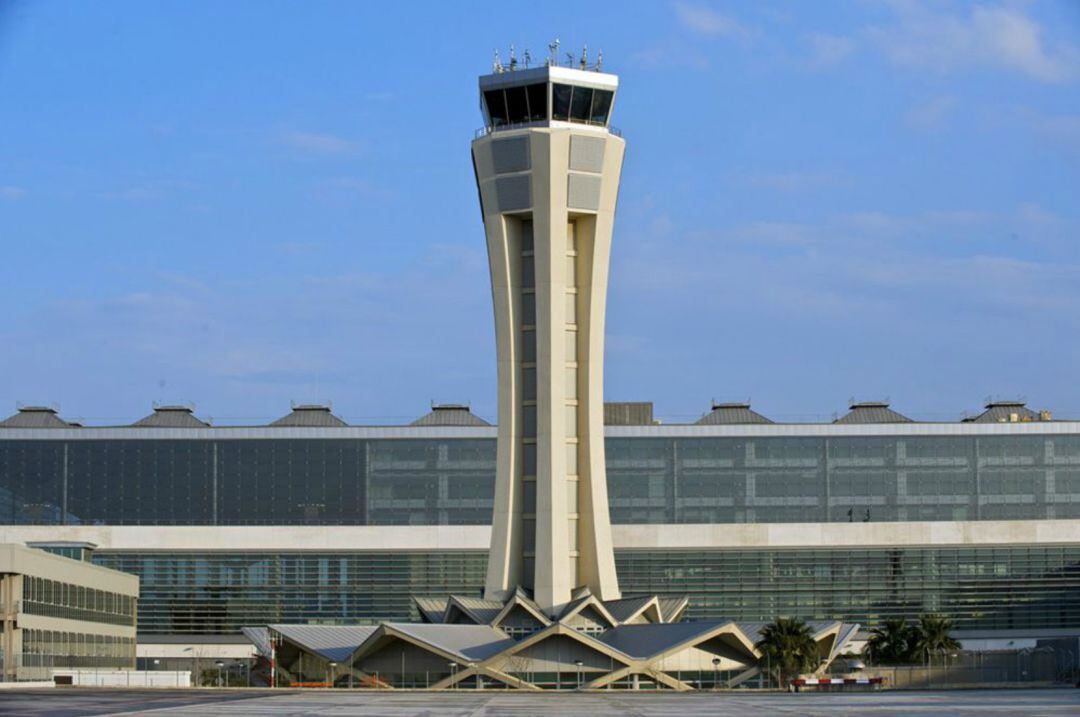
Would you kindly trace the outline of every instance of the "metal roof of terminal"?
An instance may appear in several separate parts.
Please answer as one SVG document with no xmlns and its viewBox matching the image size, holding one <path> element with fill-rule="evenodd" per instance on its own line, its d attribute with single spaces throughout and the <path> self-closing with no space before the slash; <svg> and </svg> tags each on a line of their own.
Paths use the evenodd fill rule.
<svg viewBox="0 0 1080 717">
<path fill-rule="evenodd" d="M 689 622 L 662 624 L 645 624 L 621 625 L 595 637 L 602 642 L 629 656 L 639 659 L 643 659 L 664 651 L 717 628 L 735 624 L 730 620 Z"/>
<path fill-rule="evenodd" d="M 346 422 L 333 414 L 329 405 L 315 404 L 301 404 L 294 406 L 289 414 L 272 422 L 270 426 L 285 427 L 337 427 L 348 426 Z"/>
<path fill-rule="evenodd" d="M 468 661 L 480 661 L 498 653 L 515 643 L 514 639 L 508 637 L 501 630 L 485 625 L 452 624 L 404 623 L 385 623 L 386 627 L 410 636 L 418 641 L 459 656 Z"/>
<path fill-rule="evenodd" d="M 850 402 L 848 413 L 834 421 L 834 423 L 843 424 L 899 423 L 912 423 L 911 419 L 891 409 L 888 402 L 872 401 L 874 402 Z"/>
<path fill-rule="evenodd" d="M 70 428 L 79 424 L 70 423 L 59 418 L 55 408 L 43 406 L 21 406 L 17 413 L 4 420 L 0 421 L 0 427 L 9 428 Z"/>
<path fill-rule="evenodd" d="M 280 624 L 273 624 L 268 626 L 270 630 L 279 634 L 286 639 L 331 661 L 342 662 L 348 659 L 364 641 L 368 639 L 379 627 L 375 626 L 298 625 Z"/>
<path fill-rule="evenodd" d="M 132 426 L 145 427 L 197 428 L 208 427 L 210 424 L 194 416 L 192 407 L 181 405 L 166 405 L 162 406 L 155 406 L 153 413 L 133 423 Z"/>
<path fill-rule="evenodd" d="M 698 425 L 727 425 L 750 424 L 770 424 L 774 422 L 752 410 L 749 403 L 734 402 L 732 403 L 714 403 L 710 412 L 694 423 Z"/>
<path fill-rule="evenodd" d="M 412 426 L 490 426 L 491 424 L 472 413 L 469 406 L 465 404 L 435 404 L 429 413 L 411 423 Z"/>
<path fill-rule="evenodd" d="M 987 401 L 984 412 L 967 421 L 979 423 L 1026 422 L 1044 420 L 1040 414 L 1026 407 L 1025 402 L 1018 400 L 1000 400 L 998 401 Z"/>
<path fill-rule="evenodd" d="M 257 654 L 267 659 L 272 659 L 272 649 L 270 641 L 269 631 L 267 627 L 251 626 L 246 626 L 241 628 L 242 634 L 249 639 L 254 646 Z"/>
</svg>

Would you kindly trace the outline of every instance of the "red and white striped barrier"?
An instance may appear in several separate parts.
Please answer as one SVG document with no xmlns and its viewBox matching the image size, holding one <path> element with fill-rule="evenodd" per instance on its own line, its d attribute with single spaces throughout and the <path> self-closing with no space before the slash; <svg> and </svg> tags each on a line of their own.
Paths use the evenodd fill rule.
<svg viewBox="0 0 1080 717">
<path fill-rule="evenodd" d="M 873 687 L 882 685 L 884 682 L 884 678 L 878 677 L 872 678 L 798 678 L 791 681 L 792 685 L 797 688 L 806 687 L 827 689 L 836 686 L 845 686 L 852 685 Z"/>
</svg>

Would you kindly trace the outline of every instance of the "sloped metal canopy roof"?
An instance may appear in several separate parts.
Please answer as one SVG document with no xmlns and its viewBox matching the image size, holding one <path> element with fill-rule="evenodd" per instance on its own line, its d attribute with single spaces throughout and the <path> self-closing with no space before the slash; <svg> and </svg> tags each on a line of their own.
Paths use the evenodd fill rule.
<svg viewBox="0 0 1080 717">
<path fill-rule="evenodd" d="M 180 405 L 168 406 L 155 406 L 153 413 L 135 422 L 132 426 L 143 427 L 199 428 L 208 427 L 210 424 L 194 416 L 192 407 Z"/>
<path fill-rule="evenodd" d="M 449 600 L 449 597 L 422 597 L 414 596 L 413 599 L 423 618 L 429 622 L 436 623 L 441 623 Z"/>
<path fill-rule="evenodd" d="M 429 413 L 411 423 L 412 426 L 490 426 L 491 424 L 472 413 L 468 405 L 460 404 L 435 404 Z"/>
<path fill-rule="evenodd" d="M 659 598 L 659 604 L 662 620 L 667 623 L 676 622 L 689 605 L 689 598 L 685 596 L 679 597 Z"/>
<path fill-rule="evenodd" d="M 729 425 L 752 424 L 773 424 L 771 420 L 752 410 L 749 403 L 714 403 L 710 412 L 697 421 L 695 425 Z"/>
<path fill-rule="evenodd" d="M 253 627 L 241 627 L 242 634 L 250 640 L 259 655 L 270 660 L 272 656 L 272 650 L 270 642 L 269 629 L 265 627 L 251 626 Z"/>
<path fill-rule="evenodd" d="M 11 428 L 70 428 L 78 425 L 61 420 L 54 408 L 43 406 L 24 406 L 19 408 L 17 413 L 0 422 L 0 427 Z"/>
<path fill-rule="evenodd" d="M 762 630 L 771 622 L 741 622 L 737 625 L 755 646 L 761 638 Z M 839 621 L 806 621 L 807 625 L 810 629 L 815 638 L 823 633 L 839 624 Z"/>
<path fill-rule="evenodd" d="M 855 402 L 850 404 L 848 413 L 833 422 L 837 424 L 870 424 L 893 423 L 911 423 L 911 419 L 891 409 L 887 402 Z"/>
<path fill-rule="evenodd" d="M 730 626 L 735 630 L 739 629 L 732 620 L 726 621 L 691 622 L 662 624 L 646 624 L 624 625 L 614 628 L 596 637 L 602 642 L 636 659 L 644 659 L 722 627 Z"/>
<path fill-rule="evenodd" d="M 314 404 L 304 404 L 294 406 L 290 414 L 274 421 L 269 425 L 284 427 L 345 427 L 347 423 L 332 413 L 330 406 Z"/>
<path fill-rule="evenodd" d="M 652 596 L 625 598 L 617 600 L 604 601 L 603 604 L 610 614 L 620 623 L 624 622 L 637 614 L 651 602 L 656 598 Z"/>
<path fill-rule="evenodd" d="M 515 640 L 506 636 L 502 631 L 486 625 L 402 623 L 385 623 L 386 627 L 410 637 L 417 641 L 461 657 L 465 662 L 484 660 L 515 644 Z"/>
<path fill-rule="evenodd" d="M 486 600 L 481 598 L 452 595 L 447 606 L 447 610 L 451 606 L 455 606 L 471 617 L 477 624 L 490 625 L 503 609 L 504 601 Z"/>
<path fill-rule="evenodd" d="M 292 625 L 285 624 L 273 624 L 268 626 L 271 631 L 278 633 L 284 638 L 305 649 L 330 661 L 341 662 L 346 661 L 364 641 L 368 639 L 379 627 L 375 626 Z"/>
</svg>

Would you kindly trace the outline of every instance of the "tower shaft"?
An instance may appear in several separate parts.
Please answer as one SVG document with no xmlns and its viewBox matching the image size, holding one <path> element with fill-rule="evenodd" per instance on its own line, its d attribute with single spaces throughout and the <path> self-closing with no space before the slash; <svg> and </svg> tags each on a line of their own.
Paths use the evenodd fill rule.
<svg viewBox="0 0 1080 717">
<path fill-rule="evenodd" d="M 492 538 L 485 593 L 488 598 L 503 599 L 519 585 L 532 590 L 536 601 L 543 609 L 556 609 L 569 601 L 574 587 L 586 586 L 602 600 L 619 598 L 608 509 L 603 428 L 603 369 L 605 309 L 612 230 L 624 148 L 623 140 L 603 128 L 546 125 L 494 132 L 474 141 L 472 149 L 485 226 L 494 304 L 498 367 L 498 423 L 497 472 Z"/>
</svg>

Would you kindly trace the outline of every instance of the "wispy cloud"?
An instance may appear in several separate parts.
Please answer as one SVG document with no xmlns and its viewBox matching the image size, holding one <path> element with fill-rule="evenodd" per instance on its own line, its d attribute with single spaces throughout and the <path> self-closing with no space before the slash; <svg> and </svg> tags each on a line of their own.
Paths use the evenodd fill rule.
<svg viewBox="0 0 1080 717">
<path fill-rule="evenodd" d="M 928 131 L 935 131 L 943 128 L 957 104 L 956 98 L 949 96 L 940 96 L 921 103 L 913 107 L 905 113 L 904 120 L 910 126 L 917 129 Z"/>
<path fill-rule="evenodd" d="M 0 199 L 13 201 L 21 199 L 27 195 L 27 191 L 21 187 L 10 185 L 0 185 Z"/>
<path fill-rule="evenodd" d="M 1069 81 L 1077 76 L 1080 57 L 1075 47 L 1064 45 L 1051 46 L 1045 39 L 1043 27 L 1017 6 L 994 6 L 976 5 L 965 14 L 945 13 L 916 2 L 893 3 L 897 13 L 896 24 L 870 28 L 866 33 L 867 38 L 898 66 L 944 72 L 983 66 L 995 67 L 1020 73 L 1038 81 L 1051 83 Z"/>
<path fill-rule="evenodd" d="M 850 37 L 824 34 L 815 34 L 810 37 L 811 53 L 808 65 L 812 70 L 821 70 L 828 69 L 840 64 L 856 51 L 856 41 Z"/>
<path fill-rule="evenodd" d="M 681 26 L 699 35 L 714 37 L 736 37 L 743 38 L 749 35 L 749 30 L 734 18 L 717 10 L 710 6 L 685 2 L 676 2 L 674 6 L 677 19 Z"/>
<path fill-rule="evenodd" d="M 341 137 L 333 134 L 301 131 L 289 131 L 281 134 L 279 139 L 282 144 L 295 150 L 308 154 L 332 156 L 354 155 L 360 152 L 363 148 L 360 142 Z"/>
<path fill-rule="evenodd" d="M 709 67 L 708 58 L 699 50 L 688 46 L 682 42 L 663 42 L 634 52 L 630 58 L 633 65 L 640 68 L 649 69 L 667 69 L 685 67 L 699 70 Z"/>
</svg>

